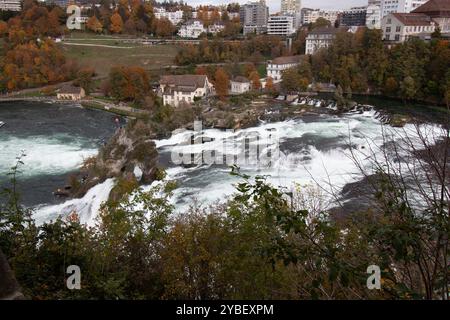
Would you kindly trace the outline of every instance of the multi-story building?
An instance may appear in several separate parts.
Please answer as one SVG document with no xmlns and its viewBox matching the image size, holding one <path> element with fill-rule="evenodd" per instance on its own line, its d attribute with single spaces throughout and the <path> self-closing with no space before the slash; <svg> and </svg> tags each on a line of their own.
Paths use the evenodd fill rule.
<svg viewBox="0 0 450 320">
<path fill-rule="evenodd" d="M 381 0 L 381 17 L 383 18 L 389 14 L 392 13 L 408 13 L 412 11 L 420 6 L 426 2 L 428 1 L 426 0 Z"/>
<path fill-rule="evenodd" d="M 185 38 L 198 38 L 202 33 L 206 33 L 207 31 L 202 22 L 198 20 L 190 20 L 181 26 L 178 32 L 178 36 Z"/>
<path fill-rule="evenodd" d="M 207 32 L 212 34 L 216 34 L 224 30 L 225 29 L 225 25 L 222 23 L 214 23 L 216 24 L 209 25 L 207 29 Z"/>
<path fill-rule="evenodd" d="M 317 9 L 304 8 L 302 9 L 301 10 L 301 24 L 306 25 L 306 24 L 310 24 L 316 22 L 317 19 L 322 18 L 329 20 L 333 26 L 338 19 L 341 12 L 337 11 L 328 11 Z"/>
<path fill-rule="evenodd" d="M 381 27 L 381 0 L 370 0 L 367 8 L 366 19 L 366 27 L 370 29 L 380 29 Z"/>
<path fill-rule="evenodd" d="M 269 35 L 273 35 L 288 36 L 296 32 L 295 23 L 295 17 L 292 15 L 273 15 L 269 17 L 269 18 L 267 26 L 267 32 Z"/>
<path fill-rule="evenodd" d="M 21 0 L 0 0 L 0 11 L 21 11 Z"/>
<path fill-rule="evenodd" d="M 350 9 L 343 12 L 340 17 L 340 25 L 345 26 L 365 26 L 366 24 L 367 8 L 368 7 L 365 6 L 361 7 L 354 7 Z"/>
<path fill-rule="evenodd" d="M 227 12 L 229 19 L 232 20 L 239 19 L 240 17 L 240 16 L 239 12 Z"/>
<path fill-rule="evenodd" d="M 301 10 L 301 0 L 281 0 L 281 13 L 284 14 L 292 14 L 299 13 Z"/>
<path fill-rule="evenodd" d="M 158 19 L 166 18 L 167 19 L 174 25 L 176 25 L 182 22 L 183 20 L 183 12 L 182 10 L 172 11 L 166 11 L 166 9 L 162 8 L 155 8 L 154 13 L 155 17 Z"/>
<path fill-rule="evenodd" d="M 294 28 L 297 29 L 301 26 L 301 14 L 302 4 L 301 0 L 281 0 L 281 14 L 284 15 L 292 15 L 294 18 Z"/>
<path fill-rule="evenodd" d="M 294 67 L 299 65 L 300 63 L 301 56 L 297 55 L 298 56 L 293 56 L 279 57 L 268 61 L 267 70 L 267 77 L 271 77 L 272 78 L 274 82 L 278 82 L 282 80 L 282 73 L 286 70 Z"/>
<path fill-rule="evenodd" d="M 450 33 L 450 0 L 430 0 L 423 5 L 411 12 L 416 13 L 420 13 L 425 14 L 433 19 L 433 20 L 439 27 L 442 33 Z"/>
<path fill-rule="evenodd" d="M 160 92 L 163 98 L 164 105 L 170 105 L 176 107 L 184 103 L 189 104 L 193 103 L 196 99 L 208 96 L 211 92 L 213 87 L 206 75 L 164 75 L 160 81 Z"/>
<path fill-rule="evenodd" d="M 306 45 L 305 54 L 313 55 L 317 51 L 322 48 L 326 48 L 330 46 L 334 40 L 336 35 L 340 31 L 344 31 L 344 28 L 325 27 L 321 27 L 314 30 L 309 33 L 306 38 Z"/>
<path fill-rule="evenodd" d="M 240 21 L 243 26 L 243 30 L 244 34 L 253 33 L 263 33 L 267 31 L 267 23 L 269 15 L 269 10 L 266 4 L 265 0 L 261 0 L 258 2 L 250 2 L 240 7 Z"/>
<path fill-rule="evenodd" d="M 432 18 L 422 13 L 391 13 L 382 19 L 381 23 L 383 34 L 383 39 L 387 41 L 396 42 L 403 42 L 412 37 L 419 37 L 423 39 L 429 39 L 431 34 L 435 31 L 436 25 Z"/>
</svg>

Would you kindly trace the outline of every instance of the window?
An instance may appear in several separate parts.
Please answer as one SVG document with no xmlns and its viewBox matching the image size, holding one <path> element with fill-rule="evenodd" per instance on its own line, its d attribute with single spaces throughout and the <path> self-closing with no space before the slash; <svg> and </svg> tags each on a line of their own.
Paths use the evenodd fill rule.
<svg viewBox="0 0 450 320">
<path fill-rule="evenodd" d="M 397 34 L 395 36 L 395 41 L 399 41 L 400 40 L 400 36 L 401 35 Z"/>
<path fill-rule="evenodd" d="M 386 33 L 390 33 L 391 31 L 391 27 L 387 27 L 386 29 Z"/>
<path fill-rule="evenodd" d="M 400 32 L 401 30 L 401 26 L 397 26 L 396 28 L 396 32 Z"/>
<path fill-rule="evenodd" d="M 391 24 L 392 22 L 391 18 L 388 18 L 387 20 L 387 24 Z"/>
</svg>

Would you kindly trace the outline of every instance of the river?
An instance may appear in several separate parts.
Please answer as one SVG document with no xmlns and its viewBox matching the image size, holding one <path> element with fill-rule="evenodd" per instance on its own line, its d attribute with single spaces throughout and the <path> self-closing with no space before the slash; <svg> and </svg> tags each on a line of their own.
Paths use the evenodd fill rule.
<svg viewBox="0 0 450 320">
<path fill-rule="evenodd" d="M 257 136 L 258 140 L 249 144 L 257 144 L 260 150 L 272 150 L 274 144 L 281 155 L 267 164 L 257 166 L 252 161 L 256 160 L 254 155 L 249 155 L 250 163 L 240 163 L 241 172 L 252 176 L 263 175 L 274 185 L 290 191 L 298 184 L 303 186 L 318 183 L 322 186 L 332 187 L 339 192 L 346 184 L 359 180 L 362 176 L 350 156 L 349 150 L 369 150 L 372 144 L 383 144 L 382 126 L 375 109 L 361 113 L 311 115 L 276 123 L 262 123 L 257 127 L 232 132 L 212 129 L 203 130 L 199 135 L 203 138 L 203 143 L 191 145 L 192 131 L 181 131 L 164 140 L 155 141 L 160 155 L 160 163 L 167 168 L 168 178 L 179 182 L 172 201 L 180 213 L 195 200 L 205 204 L 221 201 L 234 192 L 234 185 L 240 179 L 230 175 L 229 165 L 213 163 L 188 166 L 174 163 L 173 154 L 199 153 L 209 152 L 237 155 L 241 154 L 240 143 L 249 136 Z M 65 215 L 74 211 L 80 214 L 82 222 L 92 224 L 102 201 L 106 200 L 113 185 L 113 180 L 109 179 L 88 192 L 83 199 L 76 199 L 61 203 L 53 198 L 50 191 L 64 183 L 66 175 L 77 168 L 84 157 L 96 154 L 98 147 L 114 130 L 112 116 L 101 112 L 81 109 L 76 105 L 54 105 L 27 103 L 0 105 L 0 120 L 8 124 L 0 130 L 0 179 L 5 180 L 7 172 L 22 149 L 27 153 L 19 182 L 25 204 L 36 208 L 36 219 L 41 222 L 53 219 L 59 214 Z M 413 125 L 408 125 L 402 130 L 414 131 Z M 437 125 L 427 125 L 424 129 L 435 128 Z"/>
<path fill-rule="evenodd" d="M 71 104 L 55 104 L 39 102 L 2 102 L 0 106 L 0 121 L 6 122 L 4 126 L 0 128 L 0 186 L 9 186 L 9 171 L 23 151 L 25 155 L 22 160 L 25 164 L 20 167 L 19 184 L 18 184 L 22 203 L 28 206 L 35 206 L 43 204 L 55 204 L 61 201 L 53 196 L 52 192 L 57 188 L 65 185 L 68 175 L 79 167 L 84 158 L 96 155 L 100 145 L 112 135 L 115 129 L 114 116 L 110 114 L 99 111 L 85 109 L 75 103 Z"/>
</svg>

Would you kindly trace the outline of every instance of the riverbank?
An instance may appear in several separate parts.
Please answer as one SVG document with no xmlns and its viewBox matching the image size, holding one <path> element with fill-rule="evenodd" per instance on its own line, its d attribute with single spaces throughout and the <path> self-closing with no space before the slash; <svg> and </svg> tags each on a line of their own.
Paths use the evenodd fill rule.
<svg viewBox="0 0 450 320">
<path fill-rule="evenodd" d="M 0 97 L 0 103 L 15 102 L 22 102 L 20 101 L 30 102 L 58 104 L 71 104 L 78 103 L 83 107 L 87 109 L 99 110 L 122 116 L 133 118 L 139 118 L 144 117 L 149 115 L 149 111 L 133 108 L 128 106 L 124 104 L 116 104 L 112 102 L 106 102 L 98 99 L 94 99 L 70 100 L 64 100 L 58 99 L 54 96 L 49 96 L 43 95 L 41 96 L 35 95 L 31 96 L 22 96 Z"/>
</svg>

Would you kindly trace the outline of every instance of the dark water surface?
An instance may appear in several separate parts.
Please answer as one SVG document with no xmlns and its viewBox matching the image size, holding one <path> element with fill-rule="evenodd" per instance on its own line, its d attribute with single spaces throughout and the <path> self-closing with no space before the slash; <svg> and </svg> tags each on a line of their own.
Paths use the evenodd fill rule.
<svg viewBox="0 0 450 320">
<path fill-rule="evenodd" d="M 114 115 L 99 111 L 85 109 L 75 103 L 71 103 L 17 102 L 2 102 L 0 106 L 0 118 L 5 124 L 0 130 L 0 186 L 9 186 L 9 180 L 8 173 L 15 162 L 15 158 L 21 154 L 23 150 L 26 155 L 23 159 L 24 164 L 19 175 L 19 187 L 23 204 L 30 206 L 45 203 L 55 203 L 59 201 L 53 197 L 52 193 L 55 189 L 64 185 L 70 172 L 75 171 L 84 158 L 97 154 L 98 149 L 115 131 Z"/>
</svg>

